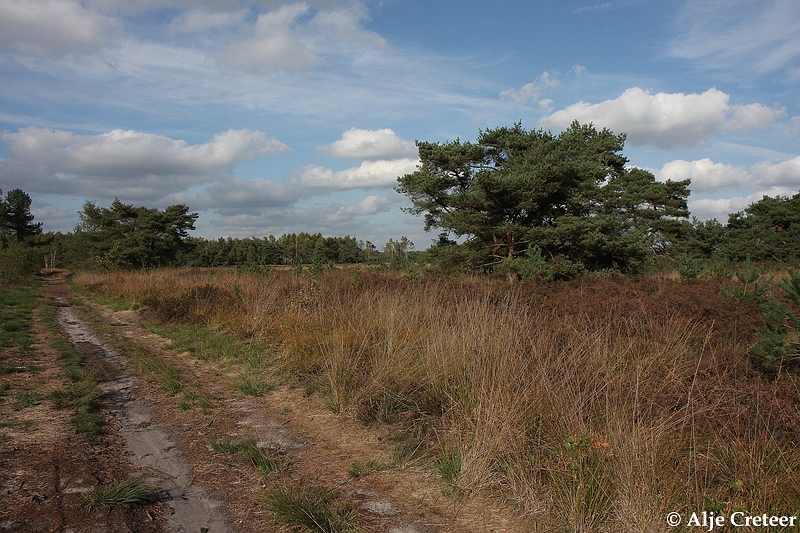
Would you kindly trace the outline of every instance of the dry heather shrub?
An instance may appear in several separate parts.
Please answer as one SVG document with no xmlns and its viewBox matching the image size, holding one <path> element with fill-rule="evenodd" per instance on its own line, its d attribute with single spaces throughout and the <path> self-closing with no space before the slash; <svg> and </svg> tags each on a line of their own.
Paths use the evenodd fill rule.
<svg viewBox="0 0 800 533">
<path fill-rule="evenodd" d="M 664 531 L 667 511 L 699 511 L 712 506 L 738 505 L 756 512 L 792 512 L 800 500 L 800 489 L 793 473 L 800 461 L 793 443 L 800 426 L 797 386 L 788 378 L 768 383 L 749 365 L 748 346 L 759 324 L 758 310 L 721 299 L 719 280 L 684 282 L 655 278 L 636 280 L 587 279 L 568 284 L 506 283 L 491 279 L 426 277 L 413 281 L 396 274 L 365 271 L 356 276 L 335 271 L 316 278 L 283 273 L 252 277 L 231 271 L 176 270 L 145 274 L 125 273 L 90 280 L 95 286 L 127 298 L 161 297 L 188 305 L 189 295 L 204 291 L 214 296 L 203 299 L 202 315 L 218 326 L 245 336 L 280 341 L 278 363 L 291 372 L 325 385 L 331 407 L 369 422 L 392 423 L 398 432 L 427 440 L 449 482 L 463 490 L 497 489 L 548 528 L 578 531 Z"/>
</svg>

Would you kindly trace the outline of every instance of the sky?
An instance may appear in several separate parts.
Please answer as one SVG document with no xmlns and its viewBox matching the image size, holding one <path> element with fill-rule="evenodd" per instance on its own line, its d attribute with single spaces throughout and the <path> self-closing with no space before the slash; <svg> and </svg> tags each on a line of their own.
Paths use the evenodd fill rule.
<svg viewBox="0 0 800 533">
<path fill-rule="evenodd" d="M 397 177 L 414 171 L 418 162 L 415 141 L 475 140 L 481 130 L 522 123 L 523 128 L 560 132 L 574 120 L 628 135 L 624 152 L 631 165 L 652 171 L 658 180 L 691 178 L 689 205 L 693 217 L 723 220 L 764 196 L 791 196 L 800 190 L 800 8 L 798 0 L 620 0 L 616 1 L 452 0 L 307 0 L 0 0 L 0 190 L 21 188 L 33 198 L 32 212 L 46 231 L 71 231 L 86 200 L 108 207 L 115 197 L 124 203 L 152 207 L 185 204 L 199 214 L 194 235 L 209 238 L 263 236 L 303 231 L 331 236 L 352 236 L 379 245 L 404 235 L 424 250 L 437 236 L 423 231 L 423 220 L 401 211 L 411 203 L 395 191 Z"/>
</svg>

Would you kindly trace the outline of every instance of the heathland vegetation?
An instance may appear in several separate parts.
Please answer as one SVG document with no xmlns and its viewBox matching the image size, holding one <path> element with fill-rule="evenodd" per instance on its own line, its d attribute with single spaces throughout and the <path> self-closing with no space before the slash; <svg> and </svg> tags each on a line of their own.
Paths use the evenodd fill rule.
<svg viewBox="0 0 800 533">
<path fill-rule="evenodd" d="M 751 348 L 758 331 L 767 331 L 757 300 L 748 297 L 755 287 L 725 276 L 690 280 L 659 276 L 624 278 L 585 277 L 568 283 L 529 282 L 513 283 L 484 277 L 427 275 L 412 279 L 401 271 L 375 269 L 256 273 L 224 269 L 173 269 L 142 272 L 82 273 L 74 281 L 93 292 L 137 308 L 154 324 L 169 324 L 176 328 L 200 328 L 229 336 L 264 355 L 259 366 L 272 383 L 301 388 L 353 422 L 388 428 L 395 466 L 426 465 L 455 491 L 490 491 L 533 519 L 545 530 L 662 531 L 667 511 L 745 511 L 789 516 L 800 511 L 800 489 L 796 474 L 800 461 L 795 439 L 800 428 L 797 379 L 787 358 L 767 371 L 757 363 Z M 797 297 L 774 290 L 789 316 L 797 312 Z M 781 323 L 796 354 L 797 324 Z M 779 287 L 756 281 L 763 294 Z"/>
<path fill-rule="evenodd" d="M 351 422 L 385 428 L 394 454 L 393 464 L 354 464 L 352 477 L 413 465 L 439 472 L 443 489 L 454 493 L 489 492 L 529 516 L 545 531 L 662 531 L 667 512 L 738 511 L 779 516 L 800 514 L 799 450 L 800 394 L 798 387 L 800 311 L 800 258 L 800 196 L 764 198 L 722 222 L 690 220 L 687 204 L 690 182 L 657 182 L 650 172 L 629 168 L 622 152 L 625 137 L 577 124 L 558 135 L 516 127 L 482 131 L 477 142 L 418 143 L 421 165 L 416 172 L 399 178 L 398 190 L 410 196 L 412 213 L 423 216 L 427 229 L 442 230 L 431 248 L 417 252 L 406 238 L 391 240 L 381 249 L 353 238 L 306 234 L 211 240 L 189 236 L 198 215 L 182 204 L 159 210 L 115 202 L 108 208 L 86 203 L 74 232 L 43 235 L 31 216 L 23 226 L 3 225 L 1 281 L 40 265 L 39 259 L 10 268 L 15 257 L 48 258 L 47 266 L 70 267 L 75 289 L 139 312 L 152 329 L 204 362 L 246 359 L 260 380 L 242 380 L 239 390 L 253 396 L 269 395 L 275 387 L 297 387 Z M 24 213 L 31 203 L 14 193 Z M 4 221 L 12 199 L 2 202 Z"/>
</svg>

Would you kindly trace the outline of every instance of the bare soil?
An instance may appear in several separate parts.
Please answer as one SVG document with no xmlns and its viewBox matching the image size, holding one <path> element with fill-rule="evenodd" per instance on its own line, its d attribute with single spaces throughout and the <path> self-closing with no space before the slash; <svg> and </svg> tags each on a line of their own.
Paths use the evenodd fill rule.
<svg viewBox="0 0 800 533">
<path fill-rule="evenodd" d="M 57 353 L 51 346 L 49 330 L 41 323 L 41 306 L 35 314 L 33 332 L 35 341 L 27 354 L 15 354 L 20 366 L 44 368 L 41 372 L 14 373 L 5 376 L 10 384 L 9 394 L 0 398 L 0 525 L 0 531 L 27 532 L 164 532 L 164 514 L 158 504 L 136 509 L 121 506 L 90 509 L 81 502 L 93 489 L 128 478 L 135 470 L 129 461 L 125 438 L 113 430 L 89 439 L 75 433 L 69 422 L 69 411 L 55 409 L 46 397 L 49 392 L 62 387 L 65 383 Z M 35 391 L 40 397 L 31 407 L 14 406 L 13 391 Z M 106 428 L 114 427 L 113 402 L 105 396 L 99 414 Z M 44 287 L 45 294 L 62 292 L 65 288 L 62 284 L 59 289 L 49 286 Z M 48 303 L 56 303 L 48 297 Z"/>
<path fill-rule="evenodd" d="M 53 281 L 43 285 L 43 297 L 57 306 L 62 331 L 101 374 L 103 435 L 90 440 L 75 434 L 69 424 L 69 412 L 56 410 L 45 397 L 29 408 L 13 410 L 11 396 L 0 396 L 0 531 L 45 531 L 224 532 L 290 531 L 286 526 L 278 526 L 264 503 L 265 493 L 276 487 L 321 486 L 341 494 L 341 502 L 356 510 L 359 524 L 365 531 L 397 533 L 529 531 L 531 525 L 497 497 L 453 494 L 426 466 L 412 464 L 402 469 L 394 467 L 357 479 L 348 476 L 348 468 L 355 462 L 390 463 L 391 449 L 385 428 L 360 426 L 329 411 L 318 398 L 306 396 L 302 390 L 283 386 L 259 398 L 245 395 L 232 387 L 232 374 L 222 365 L 197 360 L 175 350 L 168 341 L 143 329 L 136 311 L 114 312 L 105 307 L 91 304 L 104 317 L 100 335 L 67 304 L 76 297 L 63 282 Z M 212 403 L 208 409 L 181 409 L 177 397 L 164 392 L 157 381 L 139 373 L 114 347 L 120 337 L 158 355 L 179 371 L 185 384 Z M 158 489 L 159 502 L 135 510 L 120 506 L 90 510 L 80 502 L 91 489 L 138 475 Z M 10 374 L 11 390 L 27 387 L 48 391 L 64 385 L 56 355 L 50 346 L 50 333 L 37 318 L 34 330 L 36 364 L 47 369 L 39 374 Z M 263 474 L 236 455 L 215 453 L 209 443 L 225 437 L 237 439 L 254 438 L 261 447 L 279 448 L 290 466 L 282 472 Z"/>
</svg>

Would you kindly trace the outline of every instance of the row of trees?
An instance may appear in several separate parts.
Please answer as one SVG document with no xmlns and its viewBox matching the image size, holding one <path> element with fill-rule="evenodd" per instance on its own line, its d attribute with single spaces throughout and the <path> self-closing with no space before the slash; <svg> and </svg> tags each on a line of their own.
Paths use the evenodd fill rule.
<svg viewBox="0 0 800 533">
<path fill-rule="evenodd" d="M 198 215 L 190 212 L 187 205 L 172 205 L 163 210 L 129 205 L 116 200 L 108 208 L 87 201 L 79 214 L 80 222 L 72 233 L 56 234 L 53 239 L 62 265 L 74 268 L 145 268 L 165 266 L 188 266 L 201 267 L 273 265 L 280 264 L 363 263 L 377 261 L 396 261 L 407 258 L 414 246 L 405 236 L 397 241 L 390 240 L 380 252 L 373 243 L 360 241 L 353 237 L 324 237 L 320 233 L 312 234 L 304 232 L 265 237 L 204 239 L 190 236 Z"/>
<path fill-rule="evenodd" d="M 421 163 L 417 171 L 398 178 L 398 191 L 408 196 L 413 205 L 407 211 L 424 218 L 426 230 L 441 230 L 438 240 L 425 252 L 412 252 L 413 244 L 404 237 L 387 243 L 380 252 L 374 244 L 351 237 L 324 237 L 318 233 L 296 233 L 258 238 L 209 240 L 189 236 L 199 215 L 184 205 L 172 205 L 163 210 L 128 205 L 116 200 L 107 208 L 87 201 L 79 215 L 81 220 L 72 233 L 41 236 L 41 224 L 33 222 L 30 197 L 18 188 L 0 197 L 0 234 L 4 251 L 11 243 L 50 244 L 51 262 L 57 256 L 63 265 L 81 268 L 145 268 L 172 265 L 203 266 L 381 262 L 402 263 L 412 257 L 443 269 L 480 270 L 525 277 L 568 278 L 587 271 L 610 270 L 639 273 L 658 257 L 795 262 L 800 261 L 800 193 L 790 198 L 766 198 L 729 217 L 728 222 L 688 220 L 689 180 L 658 182 L 651 172 L 626 166 L 629 160 L 622 153 L 626 137 L 575 122 L 558 135 L 540 130 L 527 131 L 519 125 L 482 131 L 476 142 L 417 143 Z"/>
</svg>

